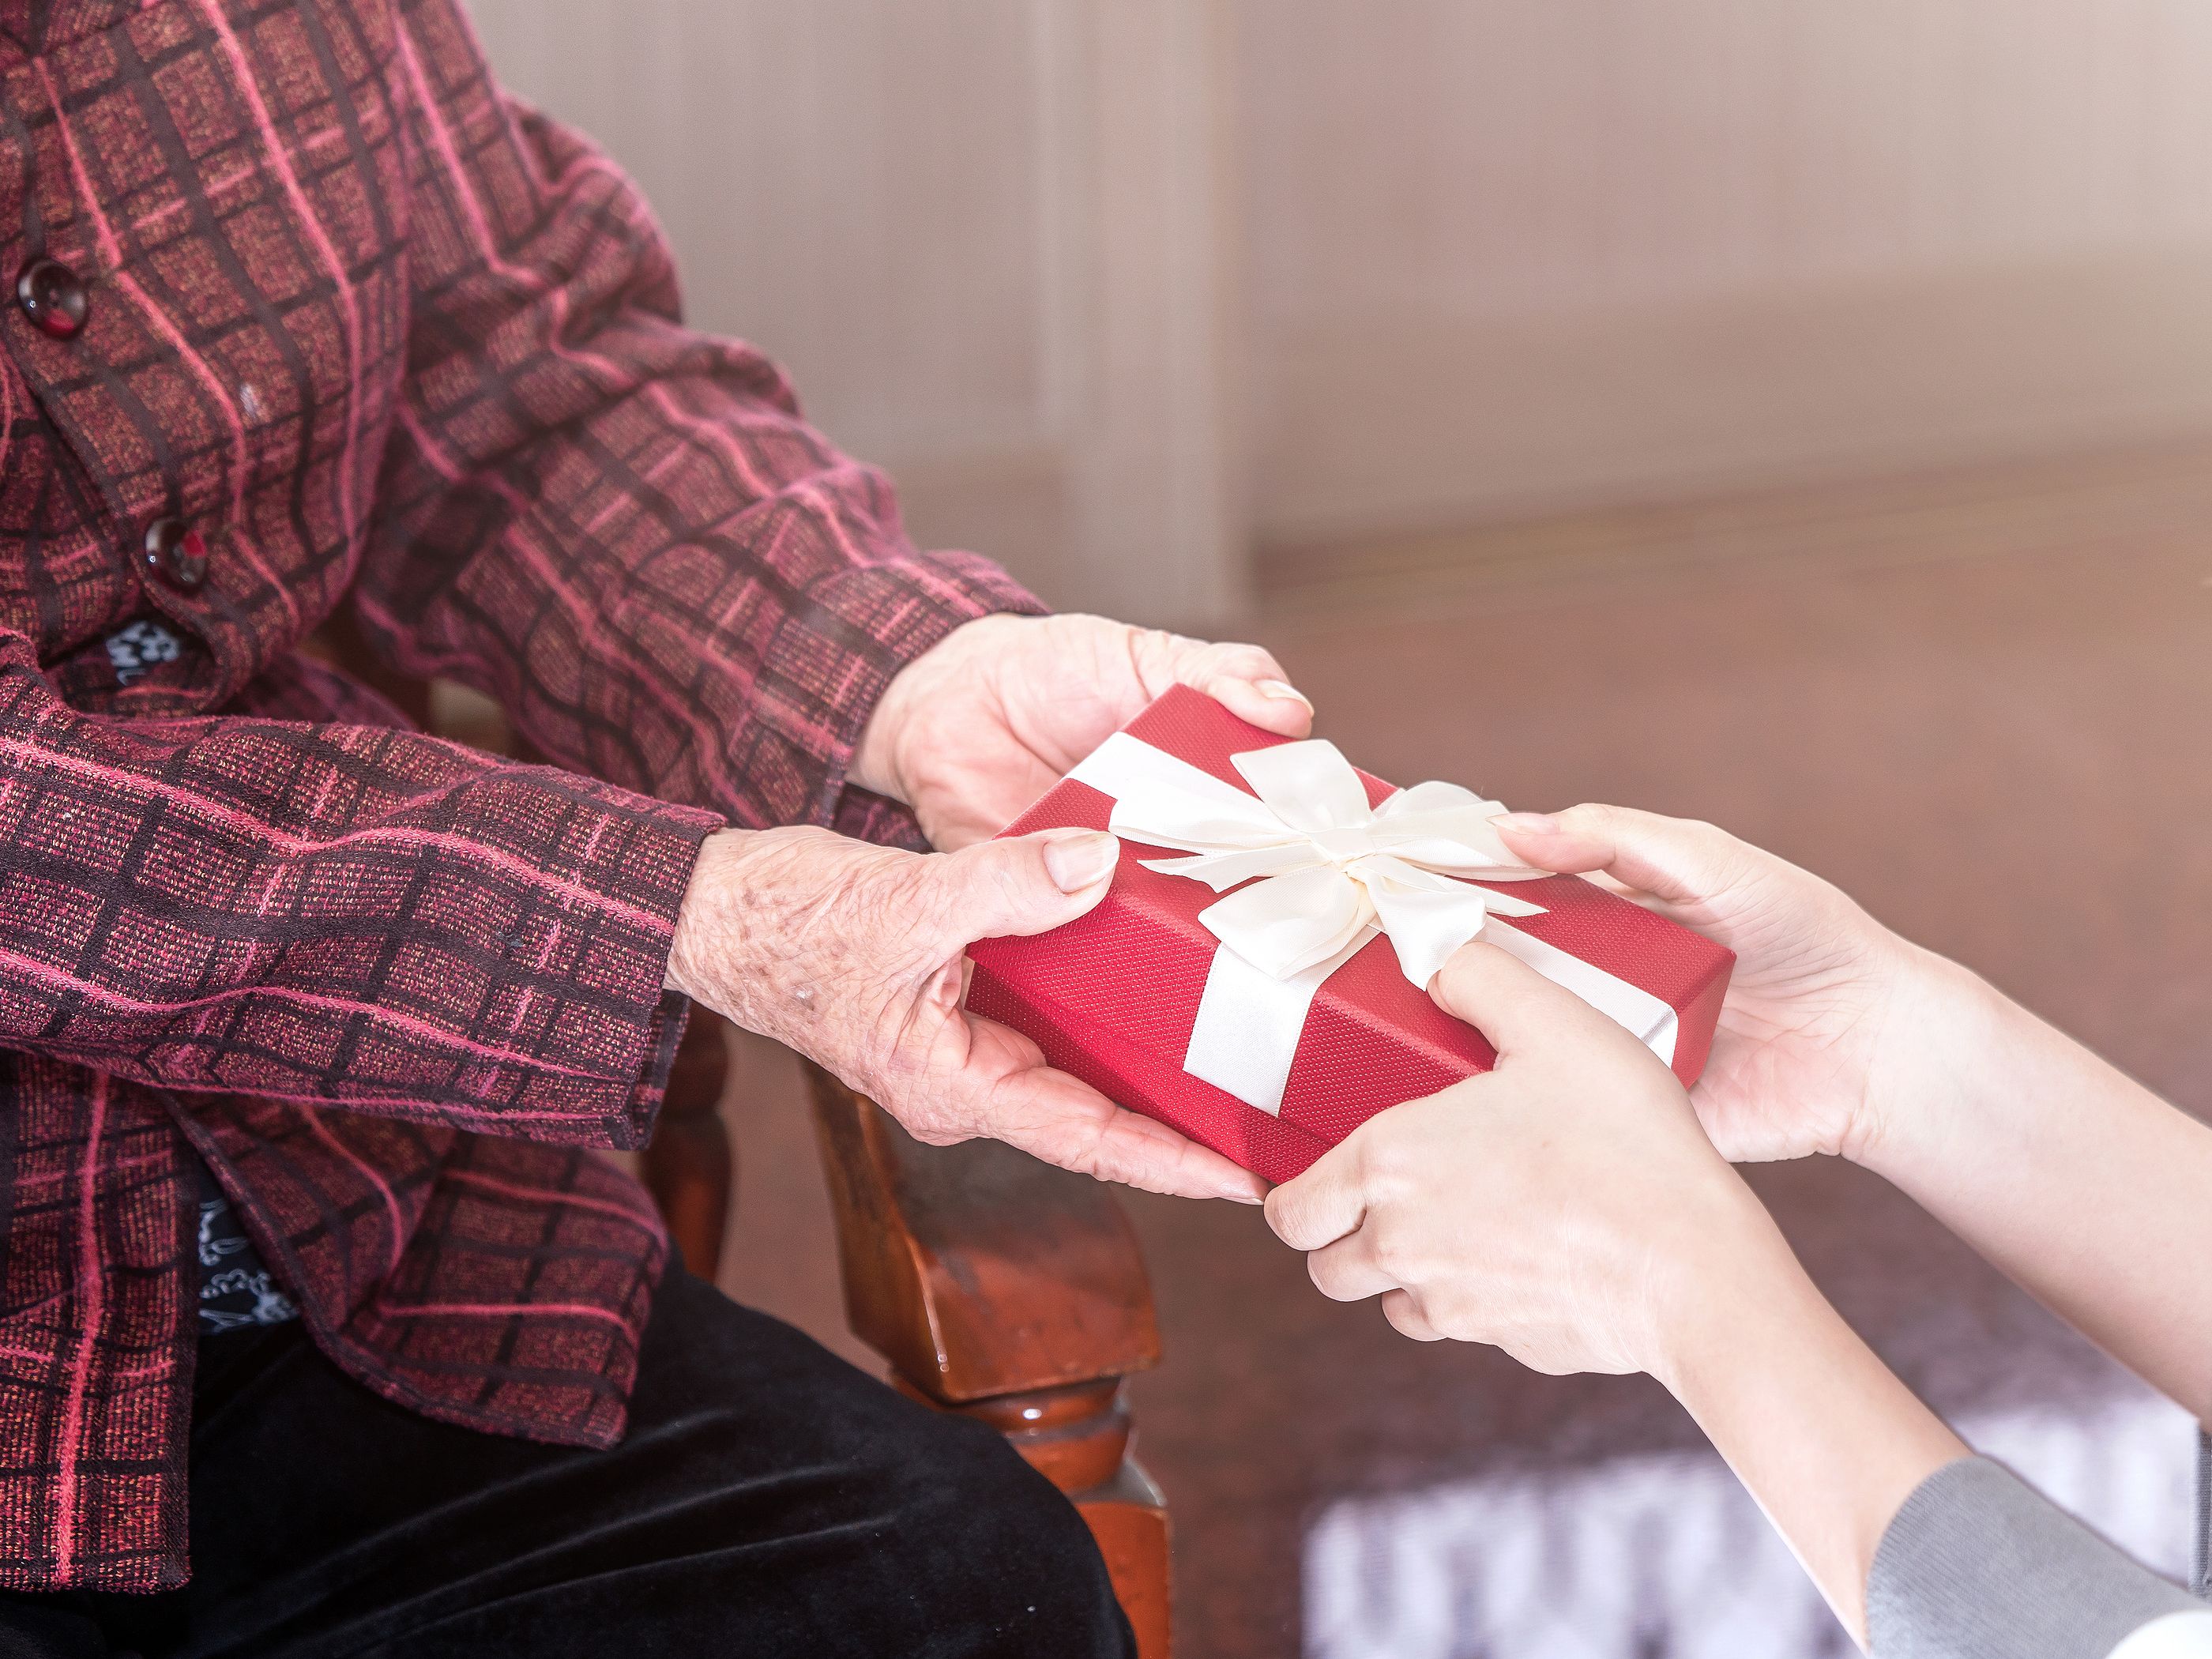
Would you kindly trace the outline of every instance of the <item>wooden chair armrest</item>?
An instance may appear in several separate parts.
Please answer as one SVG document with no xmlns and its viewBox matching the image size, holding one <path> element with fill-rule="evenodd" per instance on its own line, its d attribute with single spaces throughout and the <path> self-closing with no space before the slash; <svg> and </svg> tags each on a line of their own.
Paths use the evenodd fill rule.
<svg viewBox="0 0 2212 1659">
<path fill-rule="evenodd" d="M 674 1060 L 653 1137 L 639 1157 L 639 1174 L 653 1196 L 680 1258 L 694 1275 L 714 1284 L 719 1276 L 736 1173 L 735 1152 L 720 1111 L 730 1062 L 728 1028 L 723 1020 L 706 1009 L 695 1007 Z"/>
<path fill-rule="evenodd" d="M 1134 1231 L 1105 1187 L 988 1140 L 936 1148 L 915 1141 L 890 1115 L 811 1063 L 807 1071 L 837 1229 L 848 1316 L 854 1333 L 885 1356 L 905 1382 L 940 1404 L 960 1405 L 1003 1395 L 1120 1377 L 1157 1364 L 1161 1351 L 1150 1285 Z"/>
<path fill-rule="evenodd" d="M 940 1148 L 919 1144 L 881 1109 L 816 1066 L 806 1066 L 836 1223 L 848 1319 L 854 1332 L 890 1361 L 896 1382 L 925 1401 L 992 1423 L 1024 1457 L 1067 1493 L 1096 1534 L 1144 1659 L 1167 1659 L 1170 1647 L 1168 1518 L 1163 1496 L 1133 1456 L 1123 1378 L 1157 1364 L 1162 1353 L 1151 1287 L 1135 1233 L 1108 1188 L 988 1140 Z"/>
</svg>

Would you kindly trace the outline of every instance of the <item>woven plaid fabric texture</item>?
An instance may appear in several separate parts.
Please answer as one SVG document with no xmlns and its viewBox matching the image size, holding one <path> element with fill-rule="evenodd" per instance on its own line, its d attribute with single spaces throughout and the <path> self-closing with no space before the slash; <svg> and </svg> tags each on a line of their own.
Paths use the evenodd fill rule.
<svg viewBox="0 0 2212 1659">
<path fill-rule="evenodd" d="M 84 305 L 0 307 L 0 1586 L 154 1590 L 186 1575 L 184 1451 L 194 1350 L 191 1164 L 212 1166 L 325 1352 L 386 1397 L 479 1429 L 589 1445 L 617 1438 L 663 1238 L 647 1196 L 592 1152 L 647 1135 L 682 1018 L 661 975 L 697 840 L 719 823 L 821 823 L 887 839 L 913 836 L 904 814 L 843 784 L 848 755 L 889 677 L 963 620 L 1034 602 L 983 561 L 913 550 L 884 483 L 809 430 L 778 372 L 750 349 L 684 331 L 665 247 L 631 185 L 586 143 L 503 98 L 452 0 L 0 0 L 0 270 L 43 264 L 44 294 Z M 495 696 L 558 770 L 505 763 L 413 732 L 382 702 L 296 650 L 349 592 L 371 642 L 400 669 L 458 678 Z"/>
</svg>

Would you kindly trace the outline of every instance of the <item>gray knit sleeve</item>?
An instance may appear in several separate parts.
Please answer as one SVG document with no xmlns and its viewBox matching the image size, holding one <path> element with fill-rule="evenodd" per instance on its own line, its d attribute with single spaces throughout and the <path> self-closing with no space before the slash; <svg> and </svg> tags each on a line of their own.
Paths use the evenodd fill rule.
<svg viewBox="0 0 2212 1659">
<path fill-rule="evenodd" d="M 2138 1565 L 1993 1462 L 1971 1457 L 1944 1466 L 1914 1491 L 1889 1525 L 1878 1547 L 1869 1584 L 1869 1647 L 1875 1659 L 2106 1659 L 2144 1627 L 2159 1624 L 2154 1644 L 2160 1654 L 2212 1656 L 2212 1608 Z"/>
</svg>

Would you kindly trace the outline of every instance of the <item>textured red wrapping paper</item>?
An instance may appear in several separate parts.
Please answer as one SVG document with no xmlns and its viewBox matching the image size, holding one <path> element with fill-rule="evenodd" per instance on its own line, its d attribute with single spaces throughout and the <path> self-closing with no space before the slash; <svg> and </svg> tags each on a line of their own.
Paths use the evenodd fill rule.
<svg viewBox="0 0 2212 1659">
<path fill-rule="evenodd" d="M 1139 860 L 1180 854 L 1134 843 L 1127 845 L 1107 897 L 1085 918 L 1042 936 L 981 941 L 973 947 L 969 1007 L 1031 1036 L 1051 1061 L 1121 1103 L 1164 1122 L 1273 1182 L 1291 1179 L 1373 1114 L 1489 1068 L 1496 1053 L 1474 1028 L 1445 1014 L 1404 977 L 1387 939 L 1375 939 L 1321 987 L 1300 1038 L 1279 1120 L 1182 1071 L 1182 1061 L 1218 941 L 1197 918 L 1218 896 L 1203 883 L 1144 869 Z M 1677 1012 L 1680 1024 L 1673 1068 L 1688 1084 L 1702 1072 L 1735 957 L 1723 947 L 1575 876 L 1497 886 L 1497 890 L 1546 907 L 1547 914 L 1510 923 L 1654 994 Z M 1286 741 L 1238 720 L 1209 698 L 1180 687 L 1160 698 L 1126 728 L 1131 735 L 1245 790 L 1231 756 Z M 1012 836 L 1064 825 L 1107 829 L 1113 802 L 1097 790 L 1071 780 L 1054 789 L 1002 833 Z M 1379 804 L 1395 787 L 1362 772 L 1371 802 Z"/>
</svg>

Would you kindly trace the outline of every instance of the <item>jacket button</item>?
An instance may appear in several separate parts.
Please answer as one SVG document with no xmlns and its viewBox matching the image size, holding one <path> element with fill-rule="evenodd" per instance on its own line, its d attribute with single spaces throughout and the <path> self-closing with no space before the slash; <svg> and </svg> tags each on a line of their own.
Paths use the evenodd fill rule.
<svg viewBox="0 0 2212 1659">
<path fill-rule="evenodd" d="M 15 290 L 18 305 L 27 317 L 45 333 L 58 339 L 72 339 L 83 329 L 88 315 L 89 298 L 86 285 L 71 268 L 51 258 L 41 257 L 30 260 L 20 272 Z"/>
<path fill-rule="evenodd" d="M 146 532 L 142 555 L 146 569 L 173 587 L 185 592 L 195 591 L 205 581 L 210 557 L 203 537 L 177 518 L 165 518 L 155 520 Z"/>
</svg>

